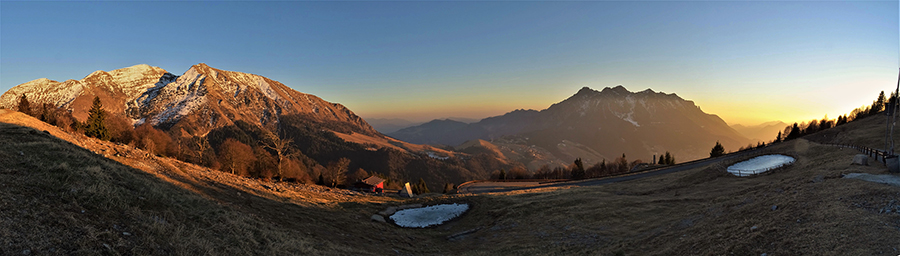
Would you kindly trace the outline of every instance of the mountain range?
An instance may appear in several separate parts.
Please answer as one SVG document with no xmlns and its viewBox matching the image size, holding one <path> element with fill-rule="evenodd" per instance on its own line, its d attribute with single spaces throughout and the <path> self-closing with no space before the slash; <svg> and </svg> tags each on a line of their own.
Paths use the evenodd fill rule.
<svg viewBox="0 0 900 256">
<path fill-rule="evenodd" d="M 666 152 L 672 152 L 680 162 L 706 157 L 717 140 L 731 151 L 751 142 L 717 116 L 705 113 L 695 104 L 676 95 L 647 90 L 632 93 L 620 85 L 598 91 L 585 87 L 570 97 L 543 110 L 518 110 L 478 121 L 452 118 L 437 120 L 406 128 L 384 135 L 343 105 L 326 101 L 314 95 L 299 92 L 281 83 L 258 75 L 217 69 L 201 63 L 191 67 L 180 76 L 157 67 L 140 65 L 109 71 L 96 71 L 79 80 L 54 81 L 42 78 L 16 86 L 0 96 L 0 108 L 15 109 L 22 94 L 33 103 L 48 104 L 70 111 L 78 121 L 86 121 L 93 97 L 99 97 L 107 113 L 129 119 L 134 127 L 147 123 L 169 135 L 177 147 L 168 153 L 183 160 L 216 167 L 215 159 L 226 140 L 234 139 L 252 148 L 258 159 L 267 159 L 276 153 L 265 147 L 273 133 L 292 142 L 294 157 L 312 177 L 340 158 L 349 158 L 349 170 L 363 169 L 396 180 L 414 181 L 420 178 L 434 185 L 486 178 L 492 171 L 519 166 L 534 170 L 544 166 L 566 166 L 579 157 L 588 165 L 604 160 L 610 161 L 624 154 L 631 160 L 640 159 L 646 162 Z M 383 124 L 397 123 L 405 120 L 375 120 Z"/>
<path fill-rule="evenodd" d="M 478 122 L 469 124 L 447 120 L 436 120 L 417 126 L 403 129 L 387 135 L 412 143 L 435 144 L 469 147 L 469 140 L 482 140 L 504 144 L 508 147 L 514 145 L 536 149 L 553 155 L 549 156 L 567 164 L 579 157 L 587 163 L 596 163 L 604 159 L 609 161 L 624 154 L 631 159 L 641 159 L 646 162 L 668 151 L 683 161 L 708 157 L 710 148 L 719 140 L 727 149 L 734 150 L 751 142 L 729 126 L 718 116 L 705 113 L 691 101 L 685 100 L 675 94 L 666 94 L 648 89 L 640 92 L 632 92 L 620 85 L 598 91 L 585 87 L 572 96 L 543 110 L 515 110 L 504 115 L 486 118 Z M 535 165 L 525 163 L 531 168 Z"/>
<path fill-rule="evenodd" d="M 751 126 L 746 126 L 739 124 L 731 125 L 731 127 L 746 137 L 751 139 L 754 141 L 770 141 L 774 140 L 777 135 L 779 131 L 783 131 L 785 127 L 790 125 L 781 121 L 773 121 Z"/>
<path fill-rule="evenodd" d="M 365 118 L 366 121 L 374 128 L 378 131 L 384 134 L 395 132 L 401 129 L 409 127 L 420 125 L 426 122 L 416 122 L 398 118 Z M 449 117 L 445 118 L 434 119 L 436 120 L 451 120 L 466 123 L 472 123 L 480 121 L 480 119 L 467 118 L 459 117 Z"/>
<path fill-rule="evenodd" d="M 86 121 L 93 97 L 100 97 L 104 110 L 112 115 L 126 117 L 135 127 L 147 123 L 165 132 L 176 145 L 168 154 L 183 160 L 215 167 L 217 155 L 221 156 L 221 148 L 227 139 L 234 139 L 252 148 L 258 159 L 270 159 L 276 152 L 265 147 L 273 134 L 291 141 L 295 159 L 312 178 L 343 157 L 350 159 L 349 170 L 363 169 L 369 172 L 378 173 L 397 181 L 415 181 L 422 178 L 433 186 L 487 177 L 490 172 L 506 165 L 497 159 L 472 156 L 429 146 L 411 144 L 385 136 L 377 131 L 364 120 L 342 105 L 326 101 L 314 95 L 299 92 L 281 83 L 259 75 L 216 69 L 202 63 L 190 67 L 181 75 L 175 75 L 157 67 L 140 65 L 109 71 L 95 71 L 82 79 L 59 82 L 42 78 L 16 86 L 0 96 L 0 108 L 15 109 L 22 94 L 33 104 L 48 104 L 70 111 L 78 121 Z"/>
<path fill-rule="evenodd" d="M 202 135 L 213 129 L 231 125 L 240 120 L 265 126 L 277 122 L 280 115 L 304 115 L 317 122 L 334 122 L 345 123 L 356 132 L 374 135 L 378 133 L 362 119 L 342 105 L 328 102 L 313 95 L 298 92 L 280 83 L 258 75 L 215 69 L 201 63 L 193 66 L 182 75 L 177 76 L 157 67 L 139 65 L 107 72 L 98 70 L 80 80 L 68 80 L 61 83 L 43 78 L 14 87 L 0 97 L 0 106 L 8 108 L 15 106 L 21 94 L 25 94 L 31 102 L 48 103 L 71 110 L 77 120 L 85 120 L 93 98 L 97 95 L 104 104 L 104 109 L 115 114 L 122 114 L 134 120 L 137 125 L 147 122 L 159 127 L 168 128 L 180 123 L 190 122 Z"/>
</svg>

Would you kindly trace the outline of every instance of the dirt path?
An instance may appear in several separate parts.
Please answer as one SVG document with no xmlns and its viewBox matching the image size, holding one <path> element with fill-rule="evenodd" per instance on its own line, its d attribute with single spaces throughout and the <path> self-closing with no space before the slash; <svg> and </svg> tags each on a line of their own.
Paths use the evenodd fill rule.
<svg viewBox="0 0 900 256">
<path fill-rule="evenodd" d="M 844 178 L 857 179 L 872 182 L 886 184 L 894 186 L 900 187 L 900 176 L 893 175 L 889 174 L 882 174 L 880 175 L 864 173 L 851 173 L 844 175 Z"/>
</svg>

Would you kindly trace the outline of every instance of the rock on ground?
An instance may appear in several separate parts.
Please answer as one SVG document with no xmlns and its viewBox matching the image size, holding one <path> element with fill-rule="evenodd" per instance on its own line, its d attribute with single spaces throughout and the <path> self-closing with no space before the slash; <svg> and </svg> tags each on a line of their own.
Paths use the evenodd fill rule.
<svg viewBox="0 0 900 256">
<path fill-rule="evenodd" d="M 851 165 L 864 165 L 864 166 L 868 165 L 868 156 L 864 154 L 858 154 L 856 155 L 855 155 L 852 161 Z"/>
</svg>

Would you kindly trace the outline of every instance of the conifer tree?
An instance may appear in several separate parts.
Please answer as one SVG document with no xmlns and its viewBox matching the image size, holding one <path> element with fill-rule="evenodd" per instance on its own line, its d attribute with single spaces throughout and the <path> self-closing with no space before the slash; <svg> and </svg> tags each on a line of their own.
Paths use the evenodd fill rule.
<svg viewBox="0 0 900 256">
<path fill-rule="evenodd" d="M 801 136 L 801 132 L 799 127 L 797 123 L 795 122 L 792 126 L 790 132 L 787 136 L 785 140 L 791 140 L 797 138 Z"/>
<path fill-rule="evenodd" d="M 669 165 L 674 165 L 675 163 L 674 155 L 673 157 L 670 153 L 671 152 L 666 151 L 665 153 L 664 160 L 664 164 Z"/>
<path fill-rule="evenodd" d="M 773 141 L 777 143 L 777 142 L 781 142 L 782 140 L 782 136 L 783 136 L 781 131 L 779 131 L 777 135 L 775 140 Z"/>
<path fill-rule="evenodd" d="M 105 125 L 105 119 L 107 114 L 102 108 L 102 104 L 99 97 L 95 96 L 90 110 L 88 118 L 85 123 L 85 135 L 96 138 L 104 140 L 110 140 L 110 135 Z"/>
<path fill-rule="evenodd" d="M 836 123 L 835 126 L 841 125 L 847 123 L 847 120 L 845 116 L 844 115 L 840 115 L 838 118 Z"/>
<path fill-rule="evenodd" d="M 415 194 L 419 194 L 430 193 L 430 191 L 428 188 L 426 183 L 423 178 L 420 178 L 418 184 L 415 186 L 418 188 L 418 192 Z"/>
<path fill-rule="evenodd" d="M 581 158 L 577 158 L 574 162 L 571 172 L 572 179 L 583 179 L 585 176 L 585 172 Z"/>
<path fill-rule="evenodd" d="M 873 104 L 870 109 L 869 115 L 873 115 L 882 111 L 884 108 L 885 103 L 886 99 L 884 93 L 884 91 L 881 91 L 877 99 L 873 103 Z"/>
<path fill-rule="evenodd" d="M 721 145 L 719 141 L 717 141 L 715 145 L 712 149 L 710 153 L 710 158 L 715 157 L 721 156 L 725 154 L 725 150 L 723 146 Z"/>
</svg>

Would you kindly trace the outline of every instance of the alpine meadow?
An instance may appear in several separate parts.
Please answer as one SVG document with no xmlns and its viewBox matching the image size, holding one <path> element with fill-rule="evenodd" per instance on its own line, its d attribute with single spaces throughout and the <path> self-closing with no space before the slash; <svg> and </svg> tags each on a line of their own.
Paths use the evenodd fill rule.
<svg viewBox="0 0 900 256">
<path fill-rule="evenodd" d="M 900 135 L 900 3 L 893 1 L 783 2 L 680 1 L 490 2 L 318 2 L 314 1 L 74 2 L 0 1 L 0 212 L 0 255 L 900 255 Z"/>
</svg>

